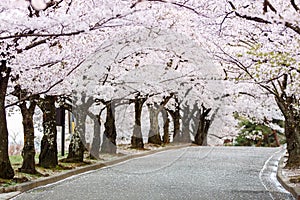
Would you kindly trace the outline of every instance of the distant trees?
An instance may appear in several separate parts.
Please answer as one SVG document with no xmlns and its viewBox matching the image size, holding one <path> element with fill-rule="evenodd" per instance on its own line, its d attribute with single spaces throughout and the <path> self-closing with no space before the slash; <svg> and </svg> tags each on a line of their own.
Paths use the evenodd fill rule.
<svg viewBox="0 0 300 200">
<path fill-rule="evenodd" d="M 201 1 L 180 1 L 174 0 L 167 3 L 181 10 L 185 10 L 191 19 L 198 15 L 198 20 L 195 20 L 198 32 L 202 37 L 206 39 L 207 49 L 210 52 L 223 64 L 225 73 L 227 79 L 232 79 L 238 82 L 248 82 L 259 86 L 267 93 L 273 96 L 277 105 L 285 119 L 285 133 L 287 140 L 287 150 L 289 155 L 287 167 L 300 167 L 300 162 L 299 99 L 300 78 L 299 67 L 299 57 L 298 53 L 300 28 L 299 25 L 299 2 L 293 0 L 289 1 L 273 1 L 269 0 L 259 1 L 211 1 L 207 2 Z M 136 5 L 153 2 L 152 1 L 137 1 Z M 160 4 L 165 4 L 165 1 L 154 1 Z"/>
</svg>

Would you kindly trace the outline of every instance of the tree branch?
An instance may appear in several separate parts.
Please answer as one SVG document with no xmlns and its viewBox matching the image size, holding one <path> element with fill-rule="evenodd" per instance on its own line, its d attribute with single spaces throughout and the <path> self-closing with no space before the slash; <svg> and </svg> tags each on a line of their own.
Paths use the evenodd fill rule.
<svg viewBox="0 0 300 200">
<path fill-rule="evenodd" d="M 25 50 L 28 50 L 33 48 L 39 45 L 44 44 L 50 39 L 50 37 L 45 39 L 44 39 L 34 42 L 31 44 L 27 46 L 23 49 L 19 49 L 18 48 L 17 53 L 21 53 Z"/>
<path fill-rule="evenodd" d="M 77 35 L 81 33 L 82 33 L 86 32 L 83 30 L 79 30 L 81 31 L 76 31 L 67 33 L 63 33 L 55 34 L 57 33 L 49 34 L 34 33 L 24 34 L 18 34 L 6 36 L 0 37 L 0 40 L 10 39 L 14 38 L 31 37 L 59 37 L 70 36 Z"/>
<path fill-rule="evenodd" d="M 202 13 L 201 13 L 194 8 L 184 4 L 187 2 L 182 3 L 172 2 L 171 2 L 164 0 L 147 0 L 145 1 L 152 2 L 167 3 L 169 3 L 178 7 L 181 7 L 191 11 L 198 15 L 200 15 L 204 17 L 209 18 L 206 16 Z M 137 0 L 137 2 L 133 3 L 130 8 L 134 8 L 137 4 L 143 1 L 144 0 Z"/>
<path fill-rule="evenodd" d="M 68 76 L 80 66 L 85 60 L 82 60 L 79 64 L 69 71 L 64 78 L 62 78 L 56 82 L 55 83 L 45 90 L 38 93 L 32 95 L 39 95 L 48 93 L 50 91 L 56 86 L 64 81 L 67 76 Z M 21 102 L 27 100 L 28 100 L 33 96 L 31 95 L 29 96 L 18 100 L 18 101 L 11 104 L 6 105 L 5 108 L 11 107 L 17 105 Z"/>
<path fill-rule="evenodd" d="M 298 34 L 300 34 L 300 27 L 296 25 L 289 22 L 285 22 L 285 24 L 284 25 L 289 28 L 296 32 Z"/>
<path fill-rule="evenodd" d="M 298 6 L 296 4 L 294 0 L 291 0 L 291 4 L 296 11 L 298 12 L 300 10 Z"/>
<path fill-rule="evenodd" d="M 263 7 L 263 13 L 266 13 L 268 10 L 268 6 L 273 12 L 277 13 L 276 9 L 275 9 L 271 3 L 267 0 L 264 0 Z"/>
<path fill-rule="evenodd" d="M 236 16 L 237 16 L 244 19 L 257 22 L 260 23 L 268 24 L 272 24 L 271 22 L 264 19 L 263 18 L 255 17 L 247 15 L 243 15 L 235 11 Z"/>
</svg>

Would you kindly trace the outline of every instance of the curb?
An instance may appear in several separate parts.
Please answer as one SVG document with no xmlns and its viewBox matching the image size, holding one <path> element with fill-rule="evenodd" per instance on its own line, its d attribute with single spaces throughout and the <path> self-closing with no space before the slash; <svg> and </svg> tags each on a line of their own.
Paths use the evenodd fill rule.
<svg viewBox="0 0 300 200">
<path fill-rule="evenodd" d="M 0 199 L 4 199 L 1 196 L 9 196 L 9 198 L 8 199 L 13 197 L 19 194 L 20 193 L 33 189 L 37 187 L 43 186 L 57 182 L 75 175 L 77 175 L 90 171 L 113 165 L 132 159 L 146 156 L 154 154 L 160 152 L 164 151 L 184 148 L 189 147 L 194 145 L 190 144 L 185 144 L 187 145 L 183 145 L 164 147 L 160 149 L 152 150 L 151 150 L 147 152 L 143 153 L 129 155 L 110 161 L 109 161 L 102 163 L 97 163 L 82 167 L 77 168 L 63 173 L 52 176 L 39 179 L 24 183 L 19 184 L 19 185 L 0 188 L 0 195 Z M 17 193 L 15 194 L 9 195 L 8 193 Z"/>
<path fill-rule="evenodd" d="M 300 187 L 295 187 L 293 183 L 291 183 L 287 177 L 283 176 L 282 170 L 284 166 L 284 163 L 285 159 L 286 159 L 284 154 L 283 154 L 279 162 L 278 167 L 277 174 L 277 178 L 281 185 L 287 190 L 294 196 L 296 200 L 300 200 Z"/>
</svg>

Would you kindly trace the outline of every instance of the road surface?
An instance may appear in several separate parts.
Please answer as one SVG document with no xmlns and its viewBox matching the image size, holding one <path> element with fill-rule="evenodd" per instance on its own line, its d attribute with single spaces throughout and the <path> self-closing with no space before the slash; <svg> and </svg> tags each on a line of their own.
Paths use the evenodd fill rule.
<svg viewBox="0 0 300 200">
<path fill-rule="evenodd" d="M 104 200 L 108 199 L 113 200 L 135 200 L 180 199 L 195 200 L 208 199 L 229 200 L 253 199 L 257 200 L 288 199 L 294 199 L 291 195 L 280 186 L 276 179 L 276 172 L 277 162 L 282 152 L 279 148 L 232 147 L 231 147 L 190 147 L 182 149 L 170 150 L 139 158 L 129 160 L 119 164 L 76 176 L 70 178 L 61 182 L 32 190 L 22 194 L 14 198 L 16 200 L 27 199 L 56 200 L 75 200 L 87 199 Z"/>
</svg>

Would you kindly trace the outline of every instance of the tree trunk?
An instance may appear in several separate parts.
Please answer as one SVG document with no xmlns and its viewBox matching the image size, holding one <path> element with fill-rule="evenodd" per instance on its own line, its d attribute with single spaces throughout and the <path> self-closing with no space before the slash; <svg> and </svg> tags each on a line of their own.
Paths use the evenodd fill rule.
<svg viewBox="0 0 300 200">
<path fill-rule="evenodd" d="M 25 107 L 27 102 L 22 102 L 19 107 L 20 107 L 23 119 L 24 140 L 24 146 L 22 152 L 23 161 L 22 166 L 19 170 L 21 172 L 32 174 L 36 174 L 35 163 L 35 156 L 34 135 L 34 130 L 33 117 L 35 109 L 37 104 L 36 101 L 32 100 L 31 99 L 29 108 Z"/>
<path fill-rule="evenodd" d="M 148 143 L 156 144 L 160 145 L 162 144 L 161 137 L 159 132 L 158 115 L 160 111 L 158 108 L 155 108 L 155 105 L 148 105 L 149 114 L 150 124 L 150 128 L 148 138 Z"/>
<path fill-rule="evenodd" d="M 37 96 L 33 96 L 27 101 L 23 101 L 21 100 L 28 96 L 28 94 L 26 90 L 22 90 L 21 86 L 20 85 L 16 85 L 12 94 L 18 98 L 18 100 L 23 102 L 21 102 L 19 105 L 21 112 L 23 120 L 22 122 L 23 124 L 24 138 L 24 146 L 22 152 L 23 161 L 22 166 L 19 170 L 21 172 L 32 174 L 36 174 L 35 163 L 35 157 L 34 136 L 34 130 L 33 117 L 37 102 L 34 98 L 38 99 L 37 98 Z M 27 109 L 27 103 L 29 103 L 29 107 Z"/>
<path fill-rule="evenodd" d="M 101 128 L 100 119 L 99 115 L 94 115 L 89 117 L 92 117 L 94 124 L 94 132 L 92 144 L 90 152 L 90 157 L 94 159 L 99 159 L 99 153 L 101 141 Z"/>
<path fill-rule="evenodd" d="M 180 138 L 180 142 L 186 143 L 190 143 L 191 142 L 190 135 L 190 123 L 191 119 L 190 117 L 191 113 L 189 105 L 185 105 L 187 106 L 184 106 L 182 120 L 182 134 Z"/>
<path fill-rule="evenodd" d="M 210 120 L 205 119 L 201 120 L 203 119 L 199 120 L 199 124 L 198 128 L 197 133 L 195 136 L 195 144 L 205 146 L 207 145 L 207 136 L 210 124 Z"/>
<path fill-rule="evenodd" d="M 0 72 L 0 178 L 9 179 L 13 178 L 14 176 L 14 171 L 12 167 L 9 159 L 8 150 L 8 133 L 6 117 L 5 104 L 5 100 L 6 94 L 9 78 L 11 71 L 11 69 L 6 66 L 6 61 L 2 60 L 1 59 Z"/>
<path fill-rule="evenodd" d="M 142 149 L 144 148 L 143 137 L 141 129 L 141 117 L 142 109 L 143 105 L 146 100 L 146 98 L 140 98 L 137 96 L 134 101 L 135 105 L 135 123 L 133 131 L 133 134 L 131 138 L 131 147 L 134 148 L 138 148 Z"/>
<path fill-rule="evenodd" d="M 173 133 L 173 142 L 175 142 L 175 143 L 180 141 L 180 115 L 179 110 L 174 111 L 170 110 L 167 111 L 170 113 L 170 114 L 172 118 L 173 122 L 173 128 L 174 126 Z"/>
<path fill-rule="evenodd" d="M 208 132 L 211 122 L 211 120 L 207 119 L 207 117 L 210 111 L 211 111 L 210 107 L 209 109 L 205 108 L 202 104 L 202 109 L 203 110 L 199 109 L 197 117 L 198 123 L 197 134 L 196 132 L 194 143 L 198 145 L 206 146 L 207 144 L 207 136 Z"/>
<path fill-rule="evenodd" d="M 85 135 L 86 127 L 85 125 L 87 116 L 87 112 L 84 110 L 77 110 L 76 109 L 77 113 L 75 113 L 76 124 L 74 134 L 73 134 L 70 142 L 68 151 L 68 155 L 65 161 L 66 162 L 83 162 L 84 157 L 85 145 Z"/>
<path fill-rule="evenodd" d="M 284 116 L 285 120 L 285 133 L 287 145 L 288 159 L 286 167 L 289 168 L 299 168 L 300 166 L 300 113 L 298 110 L 293 107 L 293 103 L 298 101 L 293 97 L 277 97 L 279 96 L 275 97 L 276 102 Z"/>
<path fill-rule="evenodd" d="M 73 109 L 73 113 L 75 116 L 75 130 L 70 142 L 68 150 L 68 155 L 66 159 L 63 161 L 68 162 L 83 162 L 84 156 L 84 152 L 86 149 L 86 138 L 85 140 L 86 132 L 86 119 L 88 115 L 89 109 L 94 102 L 94 99 L 91 97 L 87 97 L 85 93 L 82 93 L 80 97 L 81 101 L 81 105 L 76 105 Z M 76 103 L 77 99 L 75 99 Z M 77 98 L 77 96 L 74 97 Z"/>
<path fill-rule="evenodd" d="M 168 113 L 166 109 L 163 109 L 161 112 L 162 114 L 164 126 L 163 127 L 164 132 L 163 139 L 163 143 L 166 144 L 170 143 L 169 131 L 170 121 L 169 116 L 168 118 Z"/>
<path fill-rule="evenodd" d="M 173 131 L 173 142 L 175 143 L 180 142 L 180 136 L 181 138 L 180 131 L 180 105 L 177 98 L 175 98 L 176 104 L 175 111 L 168 109 L 167 110 L 171 116 L 172 117 L 174 130 Z"/>
<path fill-rule="evenodd" d="M 79 132 L 78 127 L 76 126 L 69 145 L 68 154 L 67 158 L 63 161 L 66 162 L 83 162 L 84 157 L 84 153 L 85 147 L 81 140 L 82 139 Z"/>
<path fill-rule="evenodd" d="M 285 122 L 285 133 L 287 144 L 287 149 L 289 156 L 288 155 L 287 167 L 292 168 L 299 168 L 300 164 L 300 117 L 296 116 L 290 116 Z"/>
<path fill-rule="evenodd" d="M 58 154 L 57 147 L 57 139 L 56 118 L 55 96 L 45 96 L 45 98 L 44 99 L 40 99 L 39 103 L 39 107 L 40 107 L 43 113 L 43 132 L 44 134 L 41 143 L 41 151 L 39 157 L 39 165 L 45 168 L 52 168 L 56 167 L 58 163 L 58 159 L 57 154 Z"/>
<path fill-rule="evenodd" d="M 103 137 L 103 142 L 101 146 L 101 152 L 103 153 L 116 154 L 117 147 L 116 146 L 116 135 L 117 137 L 115 122 L 115 116 L 114 103 L 111 101 L 107 102 L 106 103 L 106 108 L 107 112 L 106 117 L 106 121 L 104 125 L 105 127 L 105 129 Z"/>
</svg>

